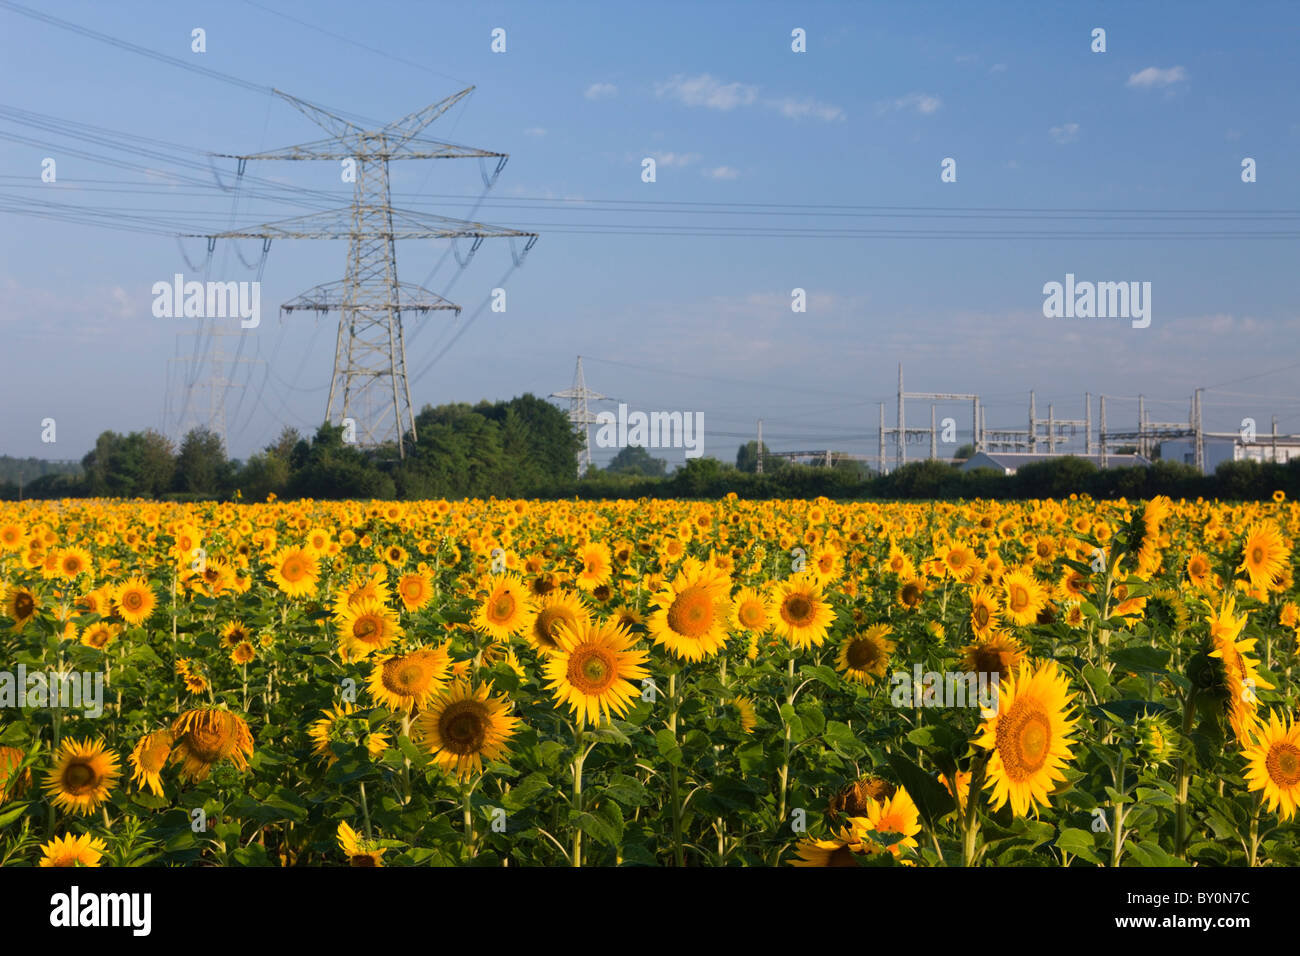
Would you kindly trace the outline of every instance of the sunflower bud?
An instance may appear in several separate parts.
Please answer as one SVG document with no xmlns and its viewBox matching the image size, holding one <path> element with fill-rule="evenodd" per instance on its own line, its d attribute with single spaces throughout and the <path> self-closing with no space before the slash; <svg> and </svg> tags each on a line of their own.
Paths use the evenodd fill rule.
<svg viewBox="0 0 1300 956">
<path fill-rule="evenodd" d="M 1151 766 L 1166 763 L 1175 756 L 1176 747 L 1172 729 L 1161 716 L 1145 716 L 1138 719 L 1135 730 L 1138 758 L 1143 764 Z"/>
</svg>

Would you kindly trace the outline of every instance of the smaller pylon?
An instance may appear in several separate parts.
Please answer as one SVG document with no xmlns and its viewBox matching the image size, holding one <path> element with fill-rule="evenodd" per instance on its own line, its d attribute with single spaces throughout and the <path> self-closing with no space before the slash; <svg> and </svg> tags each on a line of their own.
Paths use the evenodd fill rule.
<svg viewBox="0 0 1300 956">
<path fill-rule="evenodd" d="M 572 388 L 552 393 L 551 398 L 566 398 L 570 400 L 569 417 L 572 426 L 582 434 L 583 443 L 578 453 L 579 475 L 584 475 L 592 466 L 590 432 L 590 425 L 596 423 L 596 419 L 590 412 L 588 402 L 592 400 L 604 400 L 609 397 L 586 388 L 581 355 L 577 359 L 574 381 Z"/>
</svg>

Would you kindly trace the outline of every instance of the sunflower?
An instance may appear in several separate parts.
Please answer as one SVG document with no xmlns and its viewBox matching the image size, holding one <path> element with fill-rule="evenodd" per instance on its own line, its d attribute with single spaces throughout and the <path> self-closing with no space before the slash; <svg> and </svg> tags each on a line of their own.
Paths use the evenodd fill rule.
<svg viewBox="0 0 1300 956">
<path fill-rule="evenodd" d="M 245 640 L 238 643 L 230 652 L 230 657 L 232 662 L 237 665 L 246 665 L 255 659 L 256 655 L 256 650 L 254 646 L 251 642 Z"/>
<path fill-rule="evenodd" d="M 278 589 L 289 597 L 298 597 L 309 596 L 315 592 L 318 581 L 318 568 L 317 559 L 311 552 L 299 547 L 286 547 L 277 552 L 271 559 L 269 576 Z"/>
<path fill-rule="evenodd" d="M 612 557 L 608 547 L 599 543 L 592 543 L 584 546 L 580 551 L 581 570 L 576 577 L 576 582 L 581 589 L 589 591 L 610 581 L 612 574 Z"/>
<path fill-rule="evenodd" d="M 82 634 L 79 642 L 85 646 L 103 650 L 118 637 L 118 626 L 104 621 L 100 621 L 88 626 Z"/>
<path fill-rule="evenodd" d="M 30 783 L 31 773 L 29 768 L 18 770 L 25 757 L 25 753 L 21 749 L 10 746 L 0 746 L 0 804 L 11 798 L 18 798 L 22 796 Z"/>
<path fill-rule="evenodd" d="M 413 612 L 419 610 L 429 603 L 433 596 L 432 580 L 427 573 L 414 572 L 403 575 L 398 581 L 396 589 L 399 597 L 407 611 Z"/>
<path fill-rule="evenodd" d="M 381 756 L 388 746 L 388 736 L 381 731 L 368 730 L 358 737 L 349 721 L 357 710 L 354 704 L 345 702 L 328 710 L 322 711 L 323 717 L 313 722 L 308 729 L 308 734 L 313 742 L 313 755 L 330 767 L 339 760 L 330 745 L 334 740 L 351 744 L 363 741 L 372 759 Z"/>
<path fill-rule="evenodd" d="M 1300 797 L 1300 725 L 1289 718 L 1279 719 L 1277 712 L 1270 712 L 1267 724 L 1260 722 L 1244 754 L 1249 764 L 1246 775 L 1251 791 L 1262 791 L 1270 811 L 1280 808 L 1280 818 L 1285 822 L 1295 816 Z"/>
<path fill-rule="evenodd" d="M 777 609 L 776 614 L 775 631 L 793 647 L 808 649 L 813 646 L 819 647 L 824 643 L 828 629 L 834 618 L 833 611 L 823 598 L 822 588 L 804 572 L 777 583 L 774 599 Z"/>
<path fill-rule="evenodd" d="M 727 625 L 731 610 L 729 577 L 713 564 L 692 557 L 686 559 L 674 580 L 666 585 L 653 599 L 656 608 L 648 624 L 649 634 L 656 644 L 664 646 L 676 656 L 687 661 L 698 661 L 715 655 L 724 647 L 727 639 Z"/>
<path fill-rule="evenodd" d="M 21 525 L 13 522 L 6 522 L 0 526 L 0 550 L 7 552 L 13 552 L 22 549 L 27 534 Z"/>
<path fill-rule="evenodd" d="M 351 867 L 381 867 L 384 850 L 373 843 L 364 839 L 345 822 L 341 821 L 338 826 L 336 835 L 340 848 L 347 858 Z"/>
<path fill-rule="evenodd" d="M 857 829 L 850 825 L 842 828 L 828 840 L 818 839 L 806 839 L 799 842 L 795 849 L 797 858 L 790 862 L 794 867 L 851 867 L 858 866 L 858 856 L 875 852 L 875 848 L 864 845 Z"/>
<path fill-rule="evenodd" d="M 892 796 L 882 800 L 873 800 L 868 807 L 865 818 L 851 818 L 851 824 L 856 823 L 864 833 L 896 834 L 901 837 L 888 845 L 887 850 L 896 857 L 902 854 L 903 847 L 915 848 L 919 845 L 914 836 L 922 830 L 919 820 L 919 810 L 905 788 L 899 788 Z"/>
<path fill-rule="evenodd" d="M 736 707 L 741 731 L 746 734 L 752 733 L 758 723 L 757 713 L 753 700 L 748 697 L 735 697 L 732 703 Z"/>
<path fill-rule="evenodd" d="M 1246 623 L 1246 614 L 1235 615 L 1235 594 L 1224 598 L 1219 610 L 1205 619 L 1210 625 L 1210 636 L 1214 649 L 1208 656 L 1221 660 L 1223 666 L 1225 685 L 1229 695 L 1229 721 L 1242 747 L 1249 745 L 1252 729 L 1257 723 L 1255 689 L 1273 689 L 1273 685 L 1264 680 L 1258 672 L 1259 661 L 1250 656 L 1254 652 L 1257 638 L 1238 639 Z"/>
<path fill-rule="evenodd" d="M 473 620 L 475 627 L 497 640 L 506 640 L 513 634 L 526 631 L 531 625 L 535 612 L 523 580 L 511 572 L 489 576 L 486 585 L 487 595 L 476 611 Z"/>
<path fill-rule="evenodd" d="M 1060 768 L 1073 757 L 1069 737 L 1074 731 L 1079 718 L 1069 719 L 1067 713 L 1074 700 L 1066 677 L 1061 674 L 1055 661 L 1047 661 L 1032 671 L 1029 661 L 1022 661 L 1015 676 L 999 684 L 997 710 L 984 712 L 985 721 L 974 744 L 992 751 L 987 767 L 986 788 L 992 788 L 992 807 L 996 810 L 1010 802 L 1015 815 L 1024 816 L 1039 803 L 1049 805 L 1048 796 L 1057 782 L 1066 779 Z"/>
<path fill-rule="evenodd" d="M 159 601 L 146 579 L 140 578 L 132 578 L 119 585 L 113 593 L 113 601 L 117 606 L 117 616 L 132 626 L 144 623 L 159 605 Z"/>
<path fill-rule="evenodd" d="M 1236 569 L 1246 571 L 1253 587 L 1267 591 L 1273 589 L 1285 569 L 1290 557 L 1290 549 L 1275 524 L 1271 521 L 1254 525 L 1248 530 L 1243 552 L 1242 564 Z"/>
<path fill-rule="evenodd" d="M 163 797 L 164 793 L 161 780 L 161 774 L 171 754 L 173 738 L 168 729 L 147 734 L 139 740 L 128 759 L 133 769 L 132 778 L 138 789 L 142 790 L 147 786 L 156 796 Z"/>
<path fill-rule="evenodd" d="M 472 688 L 468 682 L 458 681 L 440 694 L 417 720 L 415 728 L 420 740 L 444 771 L 455 774 L 462 781 L 483 770 L 483 760 L 501 760 L 508 754 L 508 742 L 517 730 L 519 719 L 508 714 L 510 703 L 506 696 L 491 696 L 491 682 Z"/>
<path fill-rule="evenodd" d="M 374 598 L 362 598 L 336 613 L 340 654 L 345 661 L 355 658 L 364 658 L 374 651 L 383 649 L 403 633 L 395 612 Z"/>
<path fill-rule="evenodd" d="M 897 599 L 900 605 L 909 610 L 914 610 L 921 605 L 925 592 L 925 584 L 923 580 L 912 574 L 901 582 L 897 594 Z"/>
<path fill-rule="evenodd" d="M 91 554 L 84 548 L 74 546 L 61 549 L 57 554 L 57 574 L 64 579 L 71 580 L 83 574 L 93 574 L 93 560 Z"/>
<path fill-rule="evenodd" d="M 104 840 L 87 834 L 75 837 L 68 835 L 54 838 L 40 847 L 42 857 L 39 863 L 39 867 L 99 867 L 101 859 L 107 849 Z"/>
<path fill-rule="evenodd" d="M 562 625 L 572 631 L 590 622 L 590 613 L 578 596 L 555 591 L 537 601 L 537 612 L 524 636 L 539 654 L 548 655 L 559 652 L 560 646 L 557 635 L 558 630 Z"/>
<path fill-rule="evenodd" d="M 746 587 L 740 589 L 733 600 L 731 619 L 732 626 L 754 634 L 764 634 L 772 627 L 773 621 L 772 608 L 769 600 L 763 592 L 755 588 Z"/>
<path fill-rule="evenodd" d="M 80 741 L 69 739 L 62 742 L 55 765 L 47 774 L 44 788 L 57 807 L 86 815 L 91 813 L 106 801 L 120 774 L 118 754 L 106 748 L 103 739 L 93 742 L 88 739 Z"/>
<path fill-rule="evenodd" d="M 34 593 L 25 587 L 15 587 L 6 594 L 4 607 L 6 615 L 14 621 L 13 630 L 20 631 L 27 622 L 35 615 L 39 608 L 39 604 Z"/>
<path fill-rule="evenodd" d="M 998 675 L 998 681 L 1004 681 L 1017 671 L 1025 653 L 1019 642 L 1005 631 L 995 631 L 983 640 L 973 641 L 962 648 L 962 670 L 977 674 Z"/>
<path fill-rule="evenodd" d="M 887 639 L 892 630 L 888 624 L 878 624 L 870 627 L 865 631 L 845 639 L 841 645 L 835 666 L 851 680 L 864 684 L 873 683 L 884 676 L 889 658 L 895 648 L 895 642 Z"/>
<path fill-rule="evenodd" d="M 837 821 L 841 816 L 850 817 L 865 817 L 872 802 L 891 799 L 897 790 L 895 785 L 877 776 L 869 775 L 862 777 L 840 790 L 832 796 L 828 803 L 828 814 Z"/>
<path fill-rule="evenodd" d="M 1196 589 L 1204 589 L 1209 587 L 1212 567 L 1209 557 L 1202 552 L 1196 550 L 1187 557 L 1186 573 L 1189 581 Z"/>
<path fill-rule="evenodd" d="M 424 708 L 432 696 L 445 686 L 451 669 L 450 654 L 450 641 L 440 646 L 417 648 L 406 653 L 377 659 L 367 683 L 368 690 L 379 703 L 392 711 L 410 713 L 415 707 Z"/>
<path fill-rule="evenodd" d="M 580 623 L 576 629 L 559 628 L 557 634 L 560 649 L 544 661 L 544 672 L 559 707 L 567 702 L 581 726 L 586 723 L 599 723 L 602 716 L 624 715 L 639 690 L 632 681 L 650 676 L 644 665 L 649 652 L 632 649 L 636 638 L 620 625 L 603 623 Z"/>
<path fill-rule="evenodd" d="M 172 723 L 171 732 L 174 739 L 174 747 L 171 757 L 172 763 L 181 763 L 180 774 L 183 779 L 199 781 L 206 779 L 212 767 L 221 760 L 229 760 L 241 771 L 246 769 L 254 748 L 253 740 L 249 727 L 242 717 L 227 710 L 210 707 L 202 707 L 185 711 Z"/>
<path fill-rule="evenodd" d="M 976 637 L 985 638 L 993 632 L 1000 610 L 997 599 L 992 590 L 982 587 L 975 587 L 970 591 L 970 596 L 972 608 L 970 618 L 972 629 Z"/>
<path fill-rule="evenodd" d="M 251 630 L 239 620 L 232 620 L 222 627 L 220 633 L 222 645 L 230 650 L 243 642 L 249 641 L 252 635 Z"/>
<path fill-rule="evenodd" d="M 1005 605 L 1003 613 L 1005 618 L 1014 625 L 1023 626 L 1035 623 L 1039 613 L 1046 604 L 1046 595 L 1043 589 L 1031 574 L 1017 569 L 1003 575 L 1001 583 L 1004 591 Z"/>
</svg>

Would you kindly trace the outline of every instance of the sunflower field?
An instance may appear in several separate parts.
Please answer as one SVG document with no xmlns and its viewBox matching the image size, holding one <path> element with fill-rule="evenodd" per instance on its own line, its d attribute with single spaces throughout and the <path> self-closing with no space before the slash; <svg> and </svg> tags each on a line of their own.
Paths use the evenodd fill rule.
<svg viewBox="0 0 1300 956">
<path fill-rule="evenodd" d="M 1278 493 L 1272 502 L 1033 500 L 917 503 L 737 500 L 172 503 L 99 500 L 0 504 L 0 866 L 610 866 L 1254 866 L 1299 864 L 1300 734 L 1292 676 L 1300 624 L 1292 551 L 1300 510 Z"/>
</svg>

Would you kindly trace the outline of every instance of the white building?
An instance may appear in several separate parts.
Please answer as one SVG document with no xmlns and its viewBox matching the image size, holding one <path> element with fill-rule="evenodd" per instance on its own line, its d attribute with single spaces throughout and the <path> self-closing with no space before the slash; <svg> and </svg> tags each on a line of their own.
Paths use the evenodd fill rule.
<svg viewBox="0 0 1300 956">
<path fill-rule="evenodd" d="M 1290 460 L 1300 458 L 1300 441 L 1291 436 L 1277 438 L 1276 443 L 1270 434 L 1262 433 L 1252 442 L 1243 442 L 1240 437 L 1203 437 L 1205 472 L 1211 475 L 1224 461 L 1240 461 L 1275 462 L 1284 464 Z M 1159 444 L 1161 460 L 1195 465 L 1195 440 L 1189 437 L 1167 440 Z"/>
</svg>

